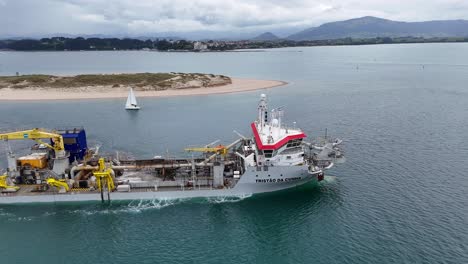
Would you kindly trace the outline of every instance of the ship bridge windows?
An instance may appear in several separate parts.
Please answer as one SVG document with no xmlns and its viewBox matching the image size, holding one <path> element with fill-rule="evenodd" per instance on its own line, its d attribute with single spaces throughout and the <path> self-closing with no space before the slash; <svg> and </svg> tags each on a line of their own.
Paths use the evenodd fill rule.
<svg viewBox="0 0 468 264">
<path fill-rule="evenodd" d="M 265 158 L 271 158 L 277 154 L 277 150 L 265 150 L 263 151 Z"/>
<path fill-rule="evenodd" d="M 288 141 L 287 145 L 286 147 L 288 148 L 300 146 L 302 142 L 302 138 L 298 139 L 296 139 Z"/>
</svg>

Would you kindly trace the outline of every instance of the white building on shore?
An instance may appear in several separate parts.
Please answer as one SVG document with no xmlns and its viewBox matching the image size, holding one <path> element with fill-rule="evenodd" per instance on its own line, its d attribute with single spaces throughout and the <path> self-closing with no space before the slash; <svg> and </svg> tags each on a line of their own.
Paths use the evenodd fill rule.
<svg viewBox="0 0 468 264">
<path fill-rule="evenodd" d="M 197 42 L 194 42 L 194 50 L 201 51 L 207 50 L 208 48 L 207 44 L 204 43 L 199 41 L 195 41 Z"/>
</svg>

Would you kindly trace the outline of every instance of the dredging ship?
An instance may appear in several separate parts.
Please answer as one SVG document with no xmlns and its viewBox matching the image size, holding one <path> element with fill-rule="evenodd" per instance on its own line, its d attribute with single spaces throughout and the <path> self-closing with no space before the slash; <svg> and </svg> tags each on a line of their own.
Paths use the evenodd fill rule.
<svg viewBox="0 0 468 264">
<path fill-rule="evenodd" d="M 8 167 L 5 174 L 0 177 L 0 204 L 12 203 L 64 202 L 87 201 L 133 200 L 144 200 L 182 198 L 248 196 L 259 193 L 271 192 L 294 187 L 310 182 L 317 182 L 323 180 L 325 171 L 344 159 L 342 152 L 338 145 L 343 141 L 326 139 L 316 143 L 305 142 L 306 135 L 301 129 L 283 125 L 284 110 L 280 107 L 269 111 L 266 95 L 262 94 L 258 106 L 258 118 L 250 125 L 253 137 L 245 137 L 238 133 L 240 138 L 228 145 L 218 145 L 214 143 L 198 148 L 186 148 L 190 152 L 202 152 L 198 158 L 164 158 L 159 156 L 144 160 L 130 159 L 117 156 L 102 156 L 96 148 L 88 148 L 85 129 L 79 128 L 52 130 L 36 129 L 3 133 L 0 136 L 4 141 L 29 139 L 38 142 L 31 149 L 32 154 L 18 158 L 10 149 L 8 155 Z"/>
</svg>

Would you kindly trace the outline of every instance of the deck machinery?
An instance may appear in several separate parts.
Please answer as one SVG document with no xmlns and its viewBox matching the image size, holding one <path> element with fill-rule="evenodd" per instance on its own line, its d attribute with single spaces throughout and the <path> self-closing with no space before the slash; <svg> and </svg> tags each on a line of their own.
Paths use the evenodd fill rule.
<svg viewBox="0 0 468 264">
<path fill-rule="evenodd" d="M 64 176 L 69 170 L 71 162 L 78 162 L 82 161 L 88 149 L 87 146 L 85 130 L 83 128 L 79 128 L 56 130 L 50 130 L 35 128 L 30 130 L 14 131 L 0 134 L 0 139 L 8 143 L 8 165 L 7 174 L 14 179 L 15 182 L 20 183 L 39 184 L 51 177 L 59 178 Z M 11 149 L 9 142 L 13 140 L 33 140 L 37 143 L 31 147 L 31 153 L 25 156 L 18 157 Z M 49 142 L 44 141 L 47 138 Z"/>
<path fill-rule="evenodd" d="M 165 158 L 158 156 L 151 159 L 137 160 L 125 157 L 121 154 L 114 156 L 105 156 L 99 155 L 87 146 L 85 130 L 81 128 L 49 131 L 41 129 L 37 129 L 0 134 L 2 140 L 32 139 L 38 142 L 32 149 L 32 155 L 45 155 L 43 161 L 27 162 L 21 157 L 17 158 L 10 150 L 7 177 L 0 177 L 0 191 L 9 193 L 6 197 L 0 197 L 0 203 L 52 201 L 121 200 L 171 198 L 228 196 L 248 195 L 258 193 L 275 191 L 293 187 L 309 182 L 317 182 L 323 180 L 325 170 L 329 169 L 336 163 L 344 160 L 342 152 L 338 146 L 342 141 L 325 139 L 314 143 L 305 142 L 306 134 L 298 128 L 285 126 L 281 120 L 284 114 L 281 108 L 268 111 L 266 96 L 262 95 L 259 103 L 257 120 L 251 124 L 253 137 L 245 137 L 237 133 L 241 137 L 230 144 L 214 146 L 210 144 L 203 147 L 187 148 L 187 152 L 202 152 L 201 156 L 186 158 Z M 50 139 L 51 143 L 44 143 L 41 139 Z"/>
</svg>

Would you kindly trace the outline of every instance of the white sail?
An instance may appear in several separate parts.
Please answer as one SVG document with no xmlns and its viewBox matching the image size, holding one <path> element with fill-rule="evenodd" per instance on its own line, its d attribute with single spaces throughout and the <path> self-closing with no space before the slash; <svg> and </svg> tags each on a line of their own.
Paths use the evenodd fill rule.
<svg viewBox="0 0 468 264">
<path fill-rule="evenodd" d="M 132 88 L 131 87 L 127 98 L 127 99 L 126 103 L 125 108 L 129 110 L 136 110 L 140 109 L 140 108 L 137 103 L 136 98 L 135 96 Z"/>
</svg>

